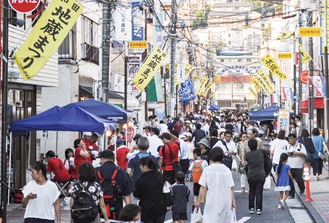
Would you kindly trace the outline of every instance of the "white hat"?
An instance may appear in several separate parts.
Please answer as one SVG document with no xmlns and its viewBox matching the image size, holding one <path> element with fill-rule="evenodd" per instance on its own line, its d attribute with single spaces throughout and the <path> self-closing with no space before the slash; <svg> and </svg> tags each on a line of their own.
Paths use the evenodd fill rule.
<svg viewBox="0 0 329 223">
<path fill-rule="evenodd" d="M 185 123 L 190 124 L 191 122 L 192 121 L 186 120 Z"/>
<path fill-rule="evenodd" d="M 192 137 L 192 134 L 190 132 L 186 132 L 184 133 L 186 137 Z"/>
<path fill-rule="evenodd" d="M 83 135 L 88 136 L 92 136 L 92 133 L 90 132 L 83 132 Z"/>
<path fill-rule="evenodd" d="M 198 145 L 202 144 L 209 148 L 210 147 L 209 144 L 208 140 L 204 138 L 202 139 L 197 143 Z"/>
</svg>

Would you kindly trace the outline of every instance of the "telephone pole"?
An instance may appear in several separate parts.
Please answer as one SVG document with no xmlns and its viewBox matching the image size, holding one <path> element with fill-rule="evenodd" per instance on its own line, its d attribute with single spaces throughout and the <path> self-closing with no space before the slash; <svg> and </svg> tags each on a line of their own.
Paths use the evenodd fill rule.
<svg viewBox="0 0 329 223">
<path fill-rule="evenodd" d="M 309 63 L 309 108 L 308 106 L 309 114 L 309 132 L 311 133 L 314 126 L 314 96 L 312 79 L 314 74 L 314 69 L 313 60 L 311 60 Z M 313 37 L 309 37 L 309 55 L 312 59 L 313 58 Z M 309 20 L 308 26 L 311 27 L 313 26 L 312 21 L 312 11 L 308 11 L 308 22 Z"/>
<path fill-rule="evenodd" d="M 171 13 L 172 23 L 170 32 L 171 36 L 171 45 L 170 64 L 170 91 L 169 110 L 169 114 L 172 118 L 174 116 L 175 98 L 175 60 L 176 48 L 175 50 L 176 44 L 176 33 L 177 13 L 177 4 L 176 0 L 173 0 L 171 1 L 172 5 L 172 15 Z M 177 113 L 176 116 L 178 115 Z"/>
</svg>

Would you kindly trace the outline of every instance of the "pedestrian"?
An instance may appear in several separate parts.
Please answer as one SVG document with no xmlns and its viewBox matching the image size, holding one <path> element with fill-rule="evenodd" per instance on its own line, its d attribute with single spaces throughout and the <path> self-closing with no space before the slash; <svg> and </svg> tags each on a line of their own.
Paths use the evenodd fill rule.
<svg viewBox="0 0 329 223">
<path fill-rule="evenodd" d="M 164 144 L 164 146 L 160 147 L 159 152 L 159 158 L 158 160 L 159 164 L 162 168 L 163 174 L 165 178 L 170 184 L 174 184 L 175 183 L 174 174 L 174 163 L 179 163 L 179 145 L 175 142 L 172 141 L 172 135 L 169 133 L 163 133 L 161 137 Z"/>
<path fill-rule="evenodd" d="M 91 163 L 91 158 L 89 152 L 88 153 L 86 145 L 82 139 L 80 139 L 80 141 L 77 148 L 76 147 L 74 159 L 74 164 L 76 168 L 77 172 L 79 172 L 79 167 L 82 163 L 87 162 Z"/>
<path fill-rule="evenodd" d="M 210 158 L 210 149 L 208 140 L 204 138 L 205 139 L 201 139 L 198 143 L 198 147 L 195 148 L 200 148 L 201 152 L 201 157 L 202 159 L 207 161 L 209 164 Z"/>
<path fill-rule="evenodd" d="M 140 220 L 140 214 L 141 210 L 140 206 L 139 206 L 135 204 L 127 204 L 122 210 L 119 217 L 119 220 L 126 222 L 132 223 L 139 222 Z"/>
<path fill-rule="evenodd" d="M 70 175 L 71 179 L 76 180 L 77 178 L 77 173 L 76 168 L 74 164 L 74 153 L 72 149 L 71 148 L 67 148 L 65 151 L 65 156 L 64 163 L 65 169 L 67 169 Z"/>
<path fill-rule="evenodd" d="M 92 195 L 91 196 L 93 204 L 89 205 L 94 205 L 99 206 L 105 220 L 105 222 L 109 222 L 104 201 L 103 195 L 103 191 L 102 191 L 100 186 L 96 181 L 96 173 L 94 168 L 91 163 L 87 162 L 80 164 L 78 175 L 78 180 L 72 188 L 71 193 L 70 191 L 71 197 L 71 208 L 73 208 L 75 203 L 75 200 L 80 193 L 79 192 L 83 190 L 88 192 Z M 100 217 L 98 213 L 95 219 L 90 223 L 100 223 Z M 71 214 L 71 223 L 76 223 L 72 217 L 72 211 Z"/>
<path fill-rule="evenodd" d="M 135 185 L 136 190 L 132 193 L 136 198 L 140 199 L 139 204 L 142 210 L 141 213 L 141 219 L 143 223 L 162 223 L 164 222 L 167 210 L 166 204 L 164 198 L 163 192 L 163 188 L 165 181 L 164 176 L 157 171 L 157 166 L 154 162 L 151 157 L 144 157 L 140 159 L 140 166 L 142 174 L 138 179 Z"/>
<path fill-rule="evenodd" d="M 204 139 L 206 136 L 205 132 L 203 132 L 205 131 L 201 129 L 202 125 L 199 123 L 196 124 L 196 129 L 192 134 L 192 138 L 194 139 L 194 143 L 195 147 L 198 147 L 198 143 L 202 140 L 200 139 Z"/>
<path fill-rule="evenodd" d="M 327 149 L 324 138 L 320 135 L 320 132 L 318 128 L 314 128 L 312 131 L 312 139 L 314 143 L 316 151 L 313 154 L 313 158 L 314 158 L 311 164 L 313 169 L 313 174 L 316 178 L 316 181 L 319 181 L 320 178 L 319 177 L 322 173 L 323 164 L 323 160 L 321 158 Z"/>
<path fill-rule="evenodd" d="M 24 198 L 22 200 L 22 207 L 25 208 L 24 223 L 33 223 L 37 222 L 48 223 L 55 223 L 55 218 L 57 223 L 61 223 L 60 203 L 59 199 L 60 193 L 55 183 L 52 182 L 47 179 L 46 174 L 47 171 L 46 166 L 43 162 L 37 161 L 35 164 L 31 165 L 30 170 L 32 172 L 32 176 L 33 180 L 29 182 L 24 186 L 23 191 Z"/>
<path fill-rule="evenodd" d="M 289 199 L 293 199 L 295 196 L 295 190 L 294 181 L 296 181 L 300 190 L 300 195 L 303 195 L 305 191 L 305 186 L 303 178 L 303 174 L 304 160 L 306 156 L 306 150 L 303 144 L 299 143 L 297 143 L 296 134 L 291 133 L 288 136 L 289 145 L 287 147 L 287 152 L 289 156 L 288 159 L 287 163 L 291 168 L 291 173 L 294 179 L 290 179 L 290 185 L 291 189 L 289 193 Z"/>
<path fill-rule="evenodd" d="M 55 182 L 61 183 L 65 183 L 71 179 L 70 175 L 64 164 L 62 160 L 57 157 L 56 156 L 54 152 L 55 151 L 50 150 L 44 155 L 46 156 L 47 166 L 47 173 L 54 175 L 52 179 L 51 180 Z"/>
<path fill-rule="evenodd" d="M 130 194 L 135 190 L 134 186 L 130 177 L 126 171 L 115 164 L 114 152 L 110 150 L 105 150 L 99 153 L 101 160 L 101 166 L 98 168 L 96 168 L 96 180 L 101 186 L 103 193 L 104 200 L 107 212 L 108 219 L 118 219 L 120 213 L 123 207 L 123 200 L 126 204 L 130 204 L 131 200 Z"/>
<path fill-rule="evenodd" d="M 307 129 L 303 129 L 301 132 L 301 136 L 298 138 L 297 142 L 303 144 L 305 147 L 307 154 L 305 158 L 305 164 L 310 168 L 312 161 L 314 160 L 313 155 L 316 152 L 315 145 L 312 138 L 310 138 L 310 135 Z"/>
<path fill-rule="evenodd" d="M 272 159 L 273 170 L 275 171 L 276 169 L 276 167 L 279 163 L 281 154 L 285 152 L 286 154 L 287 150 L 287 145 L 289 144 L 287 140 L 285 138 L 285 132 L 284 130 L 280 130 L 278 134 L 277 138 L 270 142 L 270 148 Z"/>
<path fill-rule="evenodd" d="M 290 188 L 289 179 L 292 179 L 292 176 L 290 170 L 291 169 L 289 165 L 287 163 L 286 165 L 288 158 L 288 154 L 286 153 L 282 153 L 280 156 L 280 160 L 278 165 L 276 168 L 276 184 L 275 191 L 279 191 L 280 192 L 279 197 L 279 201 L 278 208 L 281 209 L 285 208 L 285 202 L 289 195 Z"/>
<path fill-rule="evenodd" d="M 193 173 L 192 174 L 193 187 L 194 201 L 195 203 L 197 200 L 198 195 L 199 197 L 199 193 L 201 185 L 199 183 L 200 178 L 204 169 L 208 166 L 208 162 L 207 161 L 202 159 L 201 156 L 201 150 L 198 148 L 197 148 L 193 150 L 193 154 L 194 160 L 191 164 L 189 168 L 189 172 Z M 194 205 L 192 208 L 193 209 Z"/>
<path fill-rule="evenodd" d="M 125 144 L 124 146 L 124 141 L 121 139 L 119 137 L 116 141 L 116 159 L 118 166 L 124 170 L 128 169 L 127 168 L 128 162 L 127 154 L 131 151 L 130 150 Z"/>
<path fill-rule="evenodd" d="M 139 154 L 138 152 L 134 157 L 129 160 L 128 164 L 127 173 L 128 173 L 130 177 L 132 177 L 133 184 L 135 184 L 138 179 L 142 174 L 142 172 L 140 168 L 140 159 L 144 157 L 151 157 L 152 160 L 158 165 L 156 158 L 148 152 L 147 151 L 149 148 L 149 139 L 146 137 L 143 137 L 139 138 L 137 146 L 139 150 Z"/>
<path fill-rule="evenodd" d="M 172 216 L 174 223 L 184 223 L 186 219 L 187 220 L 188 220 L 187 213 L 187 204 L 189 200 L 190 191 L 188 187 L 185 184 L 185 175 L 182 171 L 178 171 L 175 175 L 175 179 L 176 183 L 172 186 L 172 195 L 173 199 L 172 212 Z"/>
<path fill-rule="evenodd" d="M 249 187 L 249 213 L 254 215 L 255 211 L 255 199 L 256 201 L 256 209 L 257 215 L 261 215 L 262 213 L 263 186 L 265 182 L 266 175 L 264 165 L 264 156 L 269 154 L 269 150 L 263 150 L 257 149 L 258 143 L 256 139 L 248 139 L 248 146 L 251 150 L 245 154 L 248 169 L 247 174 L 248 181 Z"/>
<path fill-rule="evenodd" d="M 234 183 L 231 171 L 222 163 L 224 156 L 223 150 L 219 147 L 214 147 L 210 152 L 210 157 L 212 164 L 204 169 L 199 182 L 201 186 L 199 194 L 197 200 L 194 204 L 196 208 L 200 208 L 200 204 L 206 195 L 206 202 L 204 207 L 203 222 L 216 223 L 229 223 L 231 219 L 232 210 L 235 206 L 234 187 Z M 207 188 L 208 190 L 206 194 L 206 192 Z"/>
<path fill-rule="evenodd" d="M 237 152 L 237 157 L 239 161 L 238 166 L 238 174 L 240 174 L 240 178 L 241 194 L 243 194 L 245 193 L 246 181 L 247 177 L 246 176 L 245 166 L 243 165 L 241 161 L 242 159 L 242 147 L 243 143 L 247 140 L 247 134 L 246 132 L 242 132 L 241 135 L 241 140 L 236 144 Z"/>
</svg>

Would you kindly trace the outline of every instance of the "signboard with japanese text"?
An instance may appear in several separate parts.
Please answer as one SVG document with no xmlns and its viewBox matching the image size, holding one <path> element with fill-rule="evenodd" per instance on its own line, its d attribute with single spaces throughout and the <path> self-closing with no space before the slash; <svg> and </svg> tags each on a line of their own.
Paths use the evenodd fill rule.
<svg viewBox="0 0 329 223">
<path fill-rule="evenodd" d="M 288 79 L 287 78 L 286 74 L 284 74 L 284 73 L 275 60 L 270 54 L 268 54 L 266 55 L 260 59 L 263 64 L 276 76 L 284 80 Z"/>
<path fill-rule="evenodd" d="M 319 27 L 300 27 L 299 30 L 299 36 L 302 37 L 317 37 L 321 36 L 321 28 Z"/>
<path fill-rule="evenodd" d="M 123 41 L 130 41 L 131 39 L 132 22 L 131 24 L 132 17 L 131 12 L 131 7 L 130 5 L 128 6 L 116 6 L 116 8 L 113 13 L 113 17 L 112 15 L 114 21 L 115 33 L 114 37 L 116 40 Z"/>
<path fill-rule="evenodd" d="M 211 88 L 211 87 L 215 84 L 211 82 L 209 83 L 208 84 L 205 89 L 202 93 L 201 95 L 203 96 L 207 96 L 208 93 Z"/>
<path fill-rule="evenodd" d="M 297 39 L 297 41 L 299 45 L 300 54 L 302 58 L 302 63 L 306 63 L 312 60 L 312 58 L 310 56 L 299 41 Z"/>
<path fill-rule="evenodd" d="M 152 78 L 158 70 L 164 61 L 167 56 L 167 55 L 164 51 L 157 47 L 156 47 L 148 57 L 147 59 L 132 80 L 133 82 L 140 91 L 144 90 L 145 88 L 149 83 Z"/>
<path fill-rule="evenodd" d="M 198 90 L 196 90 L 196 94 L 199 95 L 201 94 L 205 86 L 209 79 L 206 75 L 205 77 L 203 77 L 200 83 Z"/>
<path fill-rule="evenodd" d="M 145 18 L 143 5 L 143 1 L 139 1 L 141 2 L 132 2 L 131 14 L 132 18 L 131 22 L 132 24 L 132 31 L 131 40 L 136 41 L 144 41 L 145 39 Z"/>
<path fill-rule="evenodd" d="M 130 41 L 129 44 L 129 48 L 132 49 L 147 49 L 148 47 L 148 42 L 146 41 Z"/>
<path fill-rule="evenodd" d="M 83 10 L 83 6 L 75 0 L 67 0 L 63 1 L 59 0 L 52 0 L 51 2 L 38 21 L 25 41 L 14 54 L 14 60 L 17 65 L 24 80 L 27 80 L 33 77 L 42 69 L 49 59 L 56 51 L 65 38 Z"/>
<path fill-rule="evenodd" d="M 292 59 L 292 53 L 290 52 L 280 52 L 282 53 L 278 53 L 278 59 Z"/>
<path fill-rule="evenodd" d="M 262 88 L 259 82 L 256 78 L 255 76 L 253 79 L 252 77 L 251 84 L 252 82 L 255 87 L 257 91 L 261 92 L 262 90 Z"/>
<path fill-rule="evenodd" d="M 287 137 L 289 133 L 290 121 L 290 112 L 289 110 L 281 109 L 279 110 L 278 119 L 278 131 L 283 130 L 285 131 L 286 138 Z"/>
<path fill-rule="evenodd" d="M 328 24 L 328 19 L 329 15 L 328 14 L 326 19 L 325 16 L 325 8 L 324 10 L 325 1 L 321 1 L 321 6 L 318 7 L 321 7 L 320 14 L 319 12 L 320 16 L 319 16 L 321 31 L 322 29 L 320 40 L 320 54 L 323 55 L 325 54 L 324 46 L 329 46 L 329 38 L 325 38 L 329 36 L 329 29 L 326 30 L 326 28 Z M 329 8 L 327 4 L 327 11 L 329 11 Z M 327 40 L 327 43 L 324 42 Z"/>
</svg>

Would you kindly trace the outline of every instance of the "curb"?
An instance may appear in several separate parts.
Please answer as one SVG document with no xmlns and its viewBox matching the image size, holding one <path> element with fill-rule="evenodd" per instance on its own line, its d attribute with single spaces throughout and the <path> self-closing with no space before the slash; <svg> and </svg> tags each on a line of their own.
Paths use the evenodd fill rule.
<svg viewBox="0 0 329 223">
<path fill-rule="evenodd" d="M 303 206 L 306 210 L 310 216 L 313 221 L 313 222 L 320 223 L 325 223 L 325 222 L 313 206 L 312 203 L 313 202 L 305 202 L 303 198 L 306 196 L 301 197 L 296 191 L 296 198 L 297 196 L 300 202 L 301 202 Z"/>
</svg>

